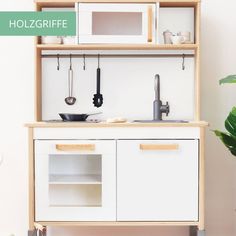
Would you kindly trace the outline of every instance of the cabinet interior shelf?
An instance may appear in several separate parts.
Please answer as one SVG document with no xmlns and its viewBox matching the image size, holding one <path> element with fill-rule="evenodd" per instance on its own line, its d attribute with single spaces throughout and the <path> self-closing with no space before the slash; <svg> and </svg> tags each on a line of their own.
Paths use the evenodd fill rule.
<svg viewBox="0 0 236 236">
<path fill-rule="evenodd" d="M 38 43 L 37 48 L 43 50 L 195 50 L 199 47 L 198 46 L 197 44 L 182 44 L 178 45 L 162 44 L 157 45 L 149 44 L 84 44 L 70 45 L 66 45 L 60 44 L 62 45 L 44 44 L 39 44 Z"/>
<path fill-rule="evenodd" d="M 96 185 L 102 184 L 101 179 L 101 175 L 90 174 L 88 175 L 50 175 L 49 178 L 49 184 L 52 185 L 62 184 L 73 185 L 77 184 L 82 185 L 82 184 L 87 185 L 93 185 L 98 184 Z"/>
</svg>

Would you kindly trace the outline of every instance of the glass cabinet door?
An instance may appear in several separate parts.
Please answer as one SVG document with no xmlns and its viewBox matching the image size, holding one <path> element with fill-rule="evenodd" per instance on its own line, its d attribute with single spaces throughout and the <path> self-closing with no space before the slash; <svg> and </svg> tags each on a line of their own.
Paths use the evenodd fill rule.
<svg viewBox="0 0 236 236">
<path fill-rule="evenodd" d="M 35 142 L 35 181 L 36 221 L 99 221 L 108 220 L 114 221 L 116 216 L 116 192 L 115 179 L 116 175 L 115 160 L 115 141 L 51 141 L 41 140 Z"/>
</svg>

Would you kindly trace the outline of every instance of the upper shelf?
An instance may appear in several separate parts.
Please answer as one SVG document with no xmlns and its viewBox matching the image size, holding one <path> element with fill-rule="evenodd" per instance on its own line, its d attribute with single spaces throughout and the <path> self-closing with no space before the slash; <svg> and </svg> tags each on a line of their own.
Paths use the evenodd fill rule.
<svg viewBox="0 0 236 236">
<path fill-rule="evenodd" d="M 74 3 L 77 2 L 89 2 L 100 3 L 104 2 L 117 3 L 121 2 L 134 3 L 142 3 L 158 2 L 162 3 L 163 2 L 167 2 L 180 3 L 178 2 L 187 3 L 196 3 L 201 1 L 199 0 L 36 0 L 33 2 L 38 3 L 56 2 L 54 3 L 62 2 Z"/>
<path fill-rule="evenodd" d="M 197 44 L 183 44 L 177 45 L 165 44 L 161 45 L 147 44 L 86 44 L 70 45 L 66 45 L 60 44 L 62 45 L 43 44 L 39 44 L 38 43 L 37 48 L 43 50 L 195 50 L 199 47 L 198 46 Z"/>
<path fill-rule="evenodd" d="M 54 7 L 55 6 L 60 7 L 60 6 L 64 7 L 68 7 L 75 6 L 73 5 L 77 2 L 86 3 L 152 3 L 159 2 L 161 7 L 166 7 L 170 6 L 172 7 L 174 6 L 179 7 L 196 6 L 199 2 L 200 4 L 200 0 L 154 0 L 36 0 L 34 1 L 39 7 L 42 6 L 46 6 L 50 7 L 50 6 Z"/>
</svg>

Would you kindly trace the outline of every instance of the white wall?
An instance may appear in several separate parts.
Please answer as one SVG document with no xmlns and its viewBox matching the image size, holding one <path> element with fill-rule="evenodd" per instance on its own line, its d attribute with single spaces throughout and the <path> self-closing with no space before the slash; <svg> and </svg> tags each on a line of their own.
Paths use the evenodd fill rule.
<svg viewBox="0 0 236 236">
<path fill-rule="evenodd" d="M 17 236 L 21 236 L 26 235 L 27 223 L 27 211 L 28 207 L 27 202 L 27 171 L 27 132 L 23 125 L 25 121 L 33 119 L 33 88 L 34 64 L 32 60 L 34 54 L 33 49 L 33 42 L 31 37 L 0 37 L 0 61 L 1 73 L 0 98 L 1 115 L 0 130 L 0 152 L 4 158 L 0 168 L 0 236 L 9 236 L 12 232 Z M 0 11 L 34 10 L 33 2 L 29 0 L 24 0 L 20 1 L 0 1 Z"/>
<path fill-rule="evenodd" d="M 0 97 L 0 105 L 2 109 L 0 127 L 0 152 L 3 156 L 3 161 L 0 167 L 0 185 L 1 189 L 0 200 L 0 236 L 8 236 L 13 233 L 17 236 L 25 236 L 28 228 L 27 220 L 27 130 L 22 126 L 25 122 L 33 120 L 34 81 L 33 46 L 33 41 L 31 37 L 0 37 L 0 72 L 1 76 Z M 228 0 L 223 9 L 221 1 L 205 0 L 202 5 L 202 118 L 211 122 L 211 128 L 223 128 L 223 120 L 236 101 L 235 85 L 218 86 L 218 80 L 227 74 L 236 73 L 235 61 L 236 57 L 236 32 L 235 28 L 236 16 L 235 12 L 236 4 L 235 0 Z M 235 211 L 236 195 L 235 186 L 236 160 L 225 149 L 218 139 L 208 129 L 207 133 L 206 162 L 206 222 L 207 236 L 232 236 L 236 234 L 236 215 Z M 109 228 L 91 229 L 85 228 L 78 230 L 74 228 L 69 231 L 63 230 L 59 233 L 57 229 L 52 229 L 52 235 L 74 236 L 79 234 L 87 236 L 100 235 L 130 236 L 159 235 L 165 236 L 174 235 L 187 235 L 186 228 L 175 229 L 167 228 L 154 228 L 113 229 Z M 29 0 L 0 1 L 0 11 L 23 10 L 33 10 L 33 1 Z"/>
<path fill-rule="evenodd" d="M 236 68 L 235 64 L 236 56 L 236 31 L 234 25 L 236 18 L 235 12 L 236 4 L 234 0 L 225 1 L 223 7 L 221 1 L 209 0 L 202 1 L 202 94 L 202 118 L 210 122 L 210 128 L 206 136 L 207 140 L 206 153 L 206 227 L 208 235 L 221 236 L 232 236 L 236 234 L 235 228 L 236 224 L 236 196 L 234 190 L 236 183 L 235 172 L 236 174 L 236 158 L 232 157 L 210 130 L 211 129 L 223 129 L 224 121 L 231 108 L 236 105 L 236 85 L 227 85 L 219 86 L 218 80 L 229 74 L 236 74 Z"/>
</svg>

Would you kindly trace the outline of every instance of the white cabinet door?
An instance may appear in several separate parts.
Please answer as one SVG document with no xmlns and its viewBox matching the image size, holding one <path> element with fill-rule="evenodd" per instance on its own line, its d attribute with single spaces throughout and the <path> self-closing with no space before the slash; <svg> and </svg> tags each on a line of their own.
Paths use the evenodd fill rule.
<svg viewBox="0 0 236 236">
<path fill-rule="evenodd" d="M 119 4 L 101 3 L 97 4 L 89 3 L 79 3 L 79 22 L 78 26 L 79 38 L 79 43 L 156 43 L 157 35 L 156 25 L 159 6 L 158 4 L 130 4 L 124 3 Z"/>
<path fill-rule="evenodd" d="M 36 221 L 116 221 L 116 143 L 114 140 L 100 141 L 95 141 L 87 140 L 83 141 L 75 140 L 35 140 L 35 204 Z"/>
<path fill-rule="evenodd" d="M 117 142 L 117 220 L 120 221 L 198 221 L 198 140 L 121 140 Z"/>
</svg>

